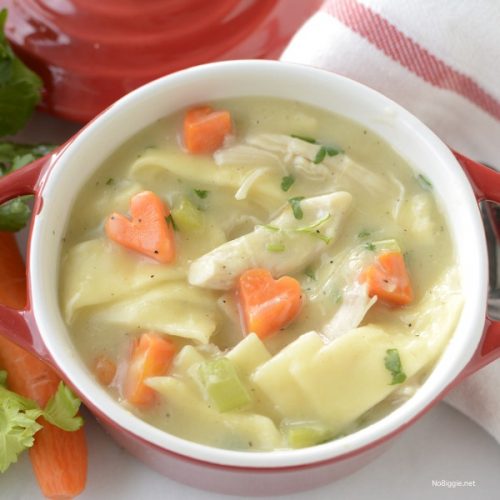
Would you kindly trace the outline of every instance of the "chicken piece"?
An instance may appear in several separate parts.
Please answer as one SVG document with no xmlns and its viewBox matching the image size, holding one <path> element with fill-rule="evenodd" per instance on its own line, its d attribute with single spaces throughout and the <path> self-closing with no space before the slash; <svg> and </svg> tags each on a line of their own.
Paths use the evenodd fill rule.
<svg viewBox="0 0 500 500">
<path fill-rule="evenodd" d="M 214 289 L 227 290 L 233 287 L 238 276 L 244 271 L 251 268 L 267 268 L 275 278 L 303 270 L 322 251 L 335 240 L 345 219 L 351 204 L 352 196 L 346 192 L 337 192 L 301 200 L 300 207 L 303 216 L 297 219 L 290 205 L 277 217 L 266 226 L 256 226 L 253 231 L 218 247 L 195 260 L 189 268 L 188 279 L 190 284 Z"/>
</svg>

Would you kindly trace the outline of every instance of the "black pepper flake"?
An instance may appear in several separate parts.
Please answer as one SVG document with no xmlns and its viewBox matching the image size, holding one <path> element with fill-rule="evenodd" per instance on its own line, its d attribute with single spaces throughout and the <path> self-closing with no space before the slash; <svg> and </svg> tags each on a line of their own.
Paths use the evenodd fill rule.
<svg viewBox="0 0 500 500">
<path fill-rule="evenodd" d="M 158 250 L 154 250 L 154 254 L 158 254 L 160 252 Z"/>
<path fill-rule="evenodd" d="M 150 278 L 154 278 L 155 277 L 154 273 L 153 275 L 150 275 Z"/>
</svg>

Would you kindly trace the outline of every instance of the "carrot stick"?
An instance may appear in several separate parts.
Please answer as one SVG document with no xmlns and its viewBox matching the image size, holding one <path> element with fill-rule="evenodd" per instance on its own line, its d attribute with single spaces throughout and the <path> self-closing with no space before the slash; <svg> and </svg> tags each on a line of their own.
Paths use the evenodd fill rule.
<svg viewBox="0 0 500 500">
<path fill-rule="evenodd" d="M 171 341 L 153 333 L 143 333 L 140 338 L 134 341 L 127 371 L 124 383 L 124 396 L 130 403 L 139 406 L 149 406 L 155 401 L 155 391 L 143 383 L 147 378 L 166 374 L 172 362 L 175 352 L 175 347 Z"/>
<path fill-rule="evenodd" d="M 285 276 L 275 280 L 267 269 L 256 268 L 245 271 L 239 278 L 236 293 L 246 333 L 254 332 L 262 339 L 267 337 L 285 327 L 295 319 L 300 311 L 302 300 L 300 284 L 293 277 Z"/>
<path fill-rule="evenodd" d="M 132 197 L 130 203 L 131 220 L 118 213 L 112 213 L 108 218 L 105 224 L 105 231 L 108 237 L 117 243 L 125 247 L 148 256 L 162 263 L 169 263 L 175 259 L 175 239 L 173 225 L 169 220 L 170 210 L 156 194 L 150 191 L 144 191 Z"/>
<path fill-rule="evenodd" d="M 34 446 L 30 449 L 31 462 L 40 487 L 44 496 L 54 499 L 64 499 L 71 498 L 81 493 L 85 486 L 87 471 L 87 446 L 83 429 L 73 432 L 67 432 L 45 421 L 41 417 L 40 422 L 44 427 L 35 434 Z M 56 391 L 60 380 L 53 370 L 37 358 L 0 335 L 0 363 L 8 372 L 9 388 L 18 394 L 35 400 L 42 408 Z M 23 307 L 26 301 L 26 290 L 24 265 L 12 233 L 0 233 L 0 301 L 11 307 Z"/>
<path fill-rule="evenodd" d="M 201 106 L 187 111 L 184 120 L 184 143 L 188 151 L 195 154 L 202 153 L 211 153 L 222 146 L 226 135 L 230 134 L 232 129 L 230 112 L 224 110 L 218 111 L 214 111 L 210 106 Z"/>
<path fill-rule="evenodd" d="M 368 294 L 371 296 L 377 295 L 380 300 L 388 304 L 398 306 L 409 304 L 413 299 L 413 293 L 409 277 L 403 257 L 400 252 L 391 252 L 383 253 L 377 257 L 375 263 L 364 270 L 360 277 L 360 282 L 366 282 L 368 286 Z"/>
</svg>

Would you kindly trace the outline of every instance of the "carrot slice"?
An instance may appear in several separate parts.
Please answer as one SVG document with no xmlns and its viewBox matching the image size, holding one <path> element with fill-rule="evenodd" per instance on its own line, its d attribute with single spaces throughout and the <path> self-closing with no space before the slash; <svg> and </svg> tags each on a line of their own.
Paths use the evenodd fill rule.
<svg viewBox="0 0 500 500">
<path fill-rule="evenodd" d="M 87 473 L 87 446 L 83 428 L 73 432 L 67 432 L 41 419 L 39 421 L 44 427 L 36 433 L 34 444 L 30 451 L 30 457 L 37 480 L 44 496 L 53 499 L 73 498 L 82 492 L 85 486 Z M 57 390 L 60 379 L 52 369 L 37 358 L 0 335 L 0 364 L 8 373 L 9 388 L 19 394 L 34 400 L 43 408 Z M 0 233 L 0 302 L 13 307 L 22 308 L 26 301 L 26 290 L 24 265 L 12 233 Z"/>
<path fill-rule="evenodd" d="M 105 232 L 110 239 L 125 247 L 148 256 L 162 263 L 169 263 L 175 259 L 175 238 L 172 224 L 168 222 L 169 209 L 156 194 L 150 191 L 144 191 L 132 197 L 130 204 L 131 221 L 120 213 L 113 213 L 108 218 L 105 224 Z"/>
<path fill-rule="evenodd" d="M 188 151 L 195 154 L 206 153 L 211 153 L 221 147 L 224 141 L 225 136 L 231 133 L 232 128 L 230 112 L 224 110 L 214 111 L 210 106 L 203 106 L 188 110 L 184 119 L 184 143 Z"/>
<path fill-rule="evenodd" d="M 302 298 L 300 284 L 293 277 L 285 276 L 275 280 L 267 269 L 256 268 L 245 271 L 239 278 L 236 292 L 240 311 L 246 333 L 254 332 L 262 339 L 271 335 L 287 325 L 296 318 L 301 308 Z"/>
<path fill-rule="evenodd" d="M 127 371 L 125 378 L 123 392 L 126 399 L 132 404 L 139 406 L 150 406 L 155 400 L 155 391 L 143 383 L 147 378 L 166 374 L 172 362 L 175 352 L 174 344 L 169 340 L 153 333 L 143 333 L 140 338 L 134 341 Z"/>
<path fill-rule="evenodd" d="M 403 257 L 400 252 L 386 252 L 377 257 L 375 263 L 364 270 L 360 277 L 360 282 L 366 282 L 368 286 L 368 292 L 370 296 L 376 295 L 380 300 L 392 305 L 400 306 L 410 303 L 413 299 L 413 293 L 409 277 Z"/>
<path fill-rule="evenodd" d="M 94 363 L 94 372 L 97 379 L 101 384 L 106 386 L 110 385 L 114 378 L 117 370 L 116 363 L 106 355 L 102 355 L 97 357 Z"/>
</svg>

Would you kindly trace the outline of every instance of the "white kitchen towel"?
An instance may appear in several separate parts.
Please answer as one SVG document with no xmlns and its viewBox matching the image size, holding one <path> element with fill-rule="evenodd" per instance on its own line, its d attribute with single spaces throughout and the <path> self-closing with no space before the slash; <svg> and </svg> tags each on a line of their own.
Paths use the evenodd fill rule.
<svg viewBox="0 0 500 500">
<path fill-rule="evenodd" d="M 316 14 L 306 22 L 283 53 L 282 60 L 315 66 L 341 74 L 368 85 L 396 101 L 416 115 L 450 146 L 476 160 L 500 167 L 500 1 L 494 0 L 327 0 Z M 448 396 L 447 401 L 481 425 L 500 442 L 500 361 L 496 361 L 464 381 Z"/>
</svg>

